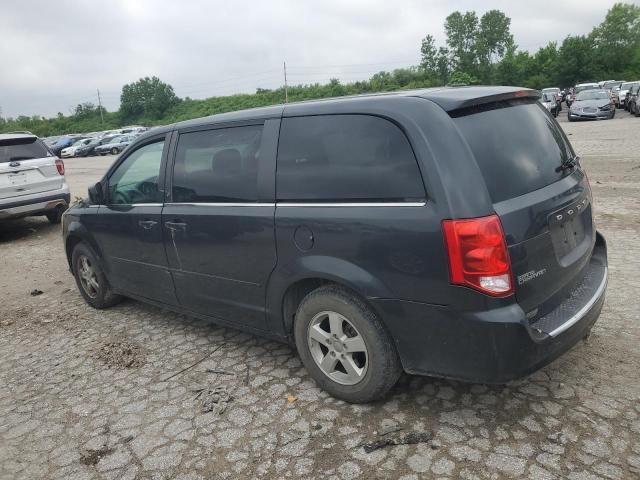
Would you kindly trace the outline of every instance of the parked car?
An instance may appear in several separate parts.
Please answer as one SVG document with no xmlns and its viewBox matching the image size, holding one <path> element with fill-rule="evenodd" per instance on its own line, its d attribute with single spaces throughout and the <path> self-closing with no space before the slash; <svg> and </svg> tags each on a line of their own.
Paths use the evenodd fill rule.
<svg viewBox="0 0 640 480">
<path fill-rule="evenodd" d="M 88 145 L 97 139 L 91 138 L 85 138 L 80 140 L 79 140 L 74 143 L 69 147 L 67 147 L 61 150 L 61 158 L 68 158 L 77 156 L 78 150 Z"/>
<path fill-rule="evenodd" d="M 81 295 L 95 309 L 113 306 L 122 295 L 295 344 L 305 367 L 318 384 L 334 396 L 352 402 L 367 402 L 385 395 L 403 371 L 497 384 L 527 374 L 554 360 L 587 335 L 602 309 L 607 278 L 606 242 L 593 223 L 592 196 L 586 175 L 563 130 L 547 116 L 536 91 L 512 87 L 466 87 L 342 98 L 233 112 L 161 127 L 137 139 L 90 190 L 87 202 L 69 209 L 63 220 L 64 247 Z"/>
<path fill-rule="evenodd" d="M 620 87 L 624 81 L 605 81 L 602 88 L 603 89 L 610 93 L 609 94 L 615 106 L 619 103 L 618 94 Z"/>
<path fill-rule="evenodd" d="M 627 99 L 628 111 L 632 114 L 636 116 L 640 115 L 640 110 L 638 107 L 638 98 L 640 90 L 640 83 L 630 86 L 630 89 L 627 95 Z"/>
<path fill-rule="evenodd" d="M 60 157 L 62 150 L 72 145 L 77 139 L 74 139 L 74 137 L 64 136 L 57 139 L 51 144 L 49 146 L 53 154 Z"/>
<path fill-rule="evenodd" d="M 601 88 L 598 83 L 582 83 L 576 85 L 573 90 L 574 90 L 572 95 L 571 98 L 571 103 L 575 102 L 576 97 L 579 92 L 586 90 L 599 89 Z"/>
<path fill-rule="evenodd" d="M 115 138 L 121 135 L 110 135 L 99 138 L 95 138 L 89 143 L 81 147 L 76 150 L 76 156 L 85 157 L 98 154 L 95 151 L 96 147 L 106 144 L 110 142 Z"/>
<path fill-rule="evenodd" d="M 617 96 L 618 100 L 617 104 L 617 108 L 621 108 L 626 110 L 626 97 L 631 86 L 638 82 L 623 82 L 617 92 Z"/>
<path fill-rule="evenodd" d="M 135 137 L 128 135 L 120 135 L 112 138 L 107 142 L 97 146 L 94 149 L 95 153 L 101 155 L 105 155 L 109 154 L 116 155 L 123 151 L 134 139 Z"/>
<path fill-rule="evenodd" d="M 55 157 L 43 141 L 33 134 L 17 133 L 10 134 L 0 134 L 0 219 L 16 218 L 28 216 L 45 215 L 51 223 L 59 223 L 63 212 L 67 209 L 70 201 L 70 193 L 64 177 L 65 170 L 63 161 Z"/>
<path fill-rule="evenodd" d="M 606 90 L 583 90 L 577 96 L 569 111 L 568 116 L 569 121 L 573 121 L 581 119 L 589 119 L 593 120 L 608 119 L 612 119 L 615 115 L 615 107 L 609 94 Z"/>
<path fill-rule="evenodd" d="M 542 89 L 542 94 L 548 93 L 552 94 L 556 102 L 556 117 L 558 111 L 559 113 L 562 109 L 562 96 L 560 88 L 554 87 L 556 88 L 548 88 Z"/>
<path fill-rule="evenodd" d="M 554 117 L 558 117 L 558 108 L 557 97 L 553 93 L 549 92 L 548 93 L 542 92 L 541 100 L 540 100 L 543 105 Z"/>
</svg>

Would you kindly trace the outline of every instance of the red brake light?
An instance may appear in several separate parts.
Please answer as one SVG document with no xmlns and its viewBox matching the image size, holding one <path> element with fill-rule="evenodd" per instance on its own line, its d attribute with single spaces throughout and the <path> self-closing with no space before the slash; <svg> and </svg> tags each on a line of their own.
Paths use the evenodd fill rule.
<svg viewBox="0 0 640 480">
<path fill-rule="evenodd" d="M 65 173 L 65 168 L 63 160 L 59 159 L 56 159 L 55 162 L 56 167 L 59 175 L 64 175 Z"/>
<path fill-rule="evenodd" d="M 487 294 L 494 296 L 506 296 L 513 293 L 513 288 L 510 261 L 504 235 L 500 221 L 496 215 L 471 219 L 451 220 L 443 220 L 442 225 L 449 261 L 450 279 L 453 284 L 468 286 Z"/>
</svg>

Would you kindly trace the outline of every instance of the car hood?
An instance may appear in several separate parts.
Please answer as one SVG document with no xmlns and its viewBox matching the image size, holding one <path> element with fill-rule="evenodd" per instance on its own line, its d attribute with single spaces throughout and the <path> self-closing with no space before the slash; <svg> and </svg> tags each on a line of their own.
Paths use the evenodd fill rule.
<svg viewBox="0 0 640 480">
<path fill-rule="evenodd" d="M 605 99 L 599 99 L 597 100 L 576 100 L 572 106 L 575 106 L 576 108 L 593 107 L 597 108 L 605 106 L 610 105 L 610 101 Z"/>
</svg>

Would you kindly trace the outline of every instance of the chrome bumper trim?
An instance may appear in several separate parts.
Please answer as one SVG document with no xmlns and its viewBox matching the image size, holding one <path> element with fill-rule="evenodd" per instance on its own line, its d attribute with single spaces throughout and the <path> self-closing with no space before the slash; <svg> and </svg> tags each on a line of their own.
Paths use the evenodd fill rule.
<svg viewBox="0 0 640 480">
<path fill-rule="evenodd" d="M 583 318 L 590 310 L 593 306 L 601 297 L 606 287 L 608 280 L 608 268 L 604 266 L 604 276 L 601 283 L 597 289 L 593 297 L 577 312 L 564 323 L 549 333 L 547 334 L 552 337 L 555 337 L 568 329 Z"/>
</svg>

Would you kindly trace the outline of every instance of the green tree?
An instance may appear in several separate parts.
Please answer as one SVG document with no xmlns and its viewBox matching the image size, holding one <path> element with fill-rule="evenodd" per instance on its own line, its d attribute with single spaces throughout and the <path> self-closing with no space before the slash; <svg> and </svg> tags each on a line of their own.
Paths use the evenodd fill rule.
<svg viewBox="0 0 640 480">
<path fill-rule="evenodd" d="M 91 117 L 98 113 L 96 106 L 90 102 L 85 102 L 77 105 L 74 111 L 74 116 L 77 118 L 82 119 Z"/>
<path fill-rule="evenodd" d="M 481 78 L 484 83 L 492 83 L 495 72 L 494 65 L 502 60 L 509 49 L 515 48 L 513 38 L 510 29 L 511 19 L 502 12 L 498 10 L 490 10 L 481 17 L 476 43 L 477 59 L 479 66 L 479 73 Z"/>
<path fill-rule="evenodd" d="M 133 83 L 125 85 L 122 89 L 120 111 L 124 122 L 137 121 L 143 118 L 150 119 L 160 119 L 170 109 L 179 103 L 180 99 L 176 95 L 172 86 L 163 82 L 157 77 L 145 77 Z"/>
<path fill-rule="evenodd" d="M 421 46 L 421 68 L 430 75 L 435 75 L 437 71 L 438 54 L 438 50 L 436 46 L 434 37 L 430 34 L 428 34 L 422 39 Z"/>
<path fill-rule="evenodd" d="M 451 57 L 450 61 L 453 70 L 474 74 L 478 63 L 477 52 L 478 26 L 478 18 L 475 12 L 466 12 L 463 14 L 456 10 L 445 19 L 445 29 L 447 37 L 447 43 Z"/>
<path fill-rule="evenodd" d="M 591 81 L 596 80 L 599 76 L 599 68 L 594 61 L 594 44 L 591 36 L 568 36 L 563 41 L 558 51 L 559 61 L 557 65 L 557 71 L 558 85 L 563 86 L 570 86 L 583 81 Z"/>
<path fill-rule="evenodd" d="M 612 78 L 619 78 L 624 68 L 619 59 L 631 58 L 640 48 L 640 6 L 623 3 L 616 3 L 608 12 L 603 22 L 593 30 L 590 36 L 594 43 L 597 62 L 602 71 Z"/>
<path fill-rule="evenodd" d="M 457 86 L 466 85 L 470 85 L 477 84 L 478 80 L 474 77 L 470 75 L 465 72 L 456 71 L 451 75 L 449 83 L 452 85 L 459 85 Z"/>
</svg>

